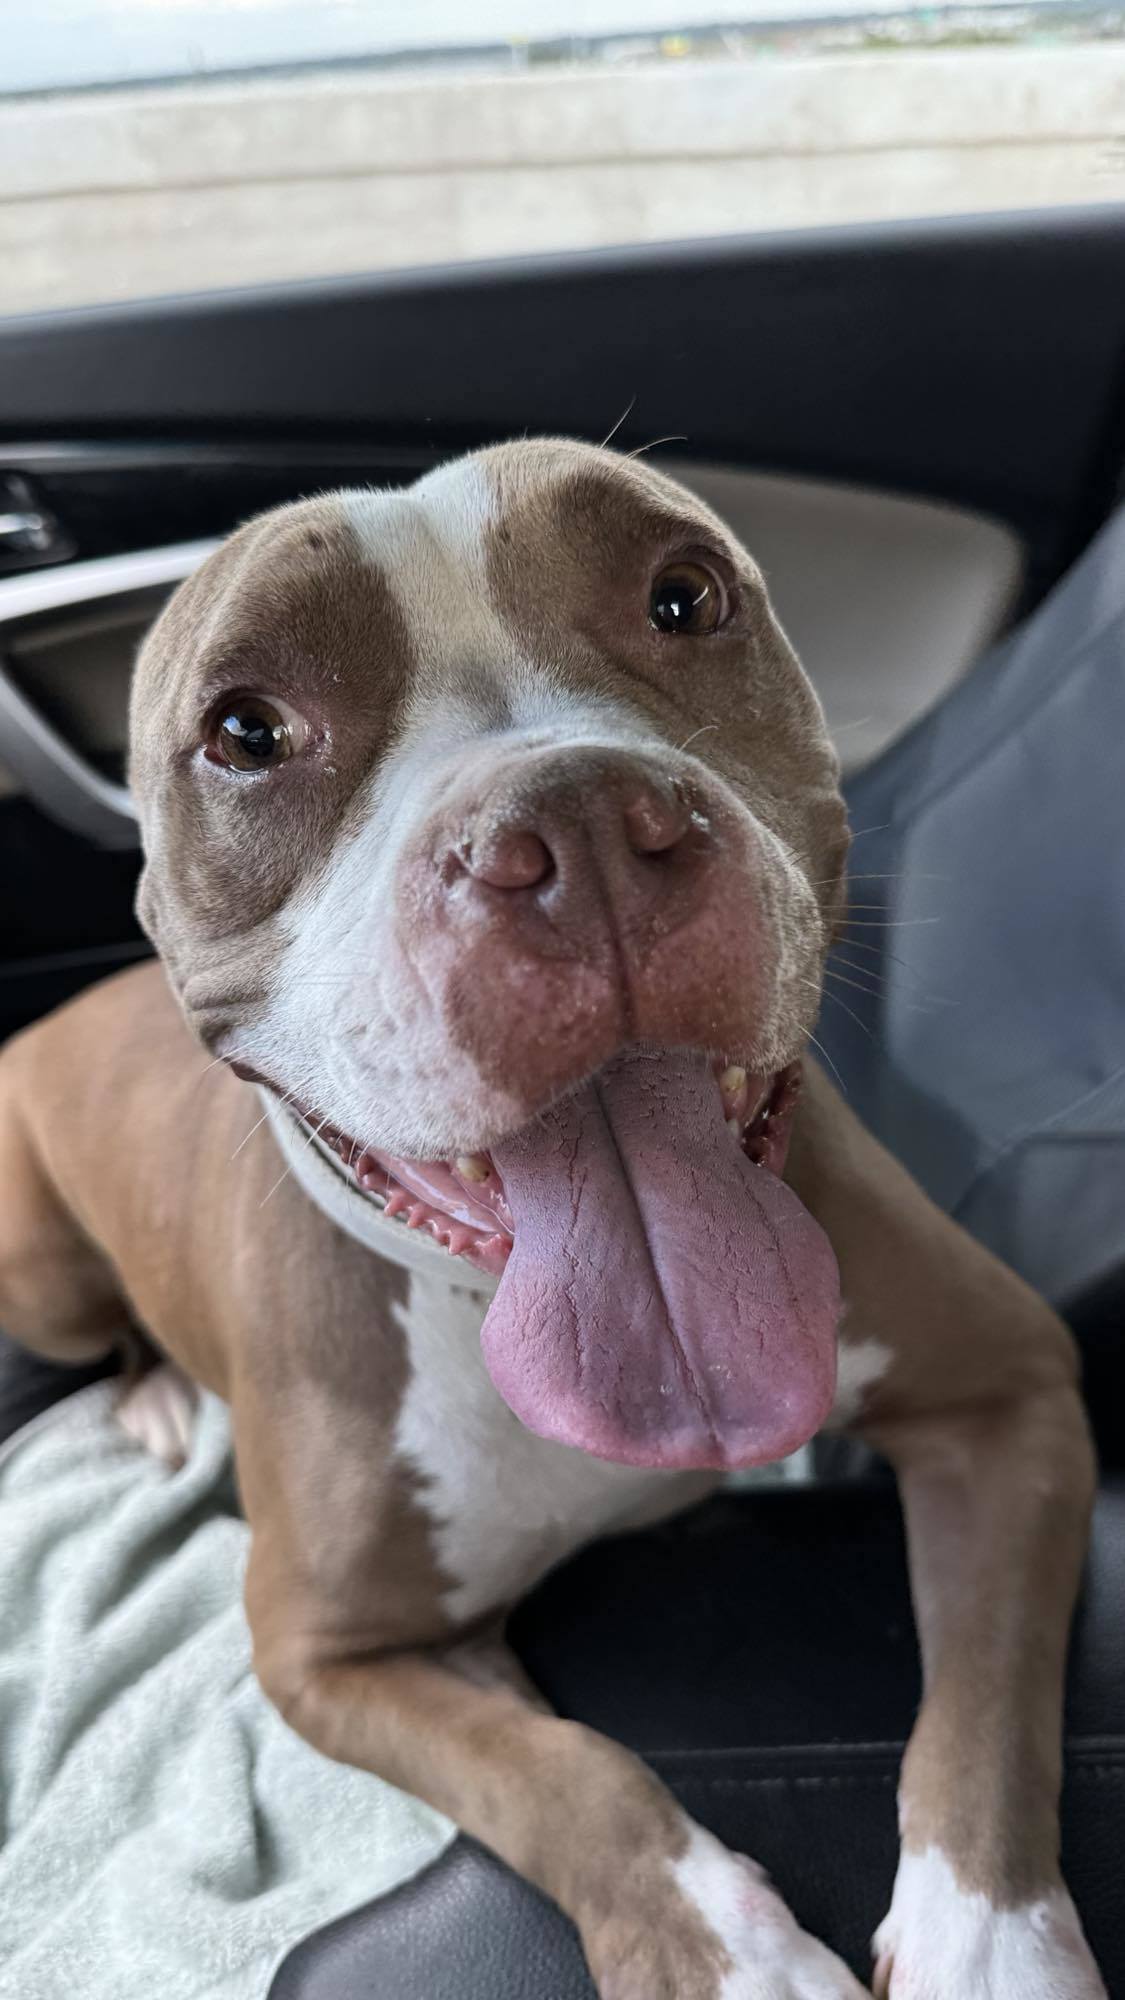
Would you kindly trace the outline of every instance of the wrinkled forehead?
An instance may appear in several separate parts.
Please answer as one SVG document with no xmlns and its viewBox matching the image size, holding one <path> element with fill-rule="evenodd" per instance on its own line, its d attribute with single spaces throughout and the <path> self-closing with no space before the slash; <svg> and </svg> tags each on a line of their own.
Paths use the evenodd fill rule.
<svg viewBox="0 0 1125 2000">
<path fill-rule="evenodd" d="M 160 630 L 161 652 L 174 647 L 181 669 L 195 668 L 195 679 L 229 688 L 236 668 L 251 677 L 257 669 L 315 671 L 317 662 L 333 655 L 336 673 L 346 673 L 377 644 L 380 660 L 400 681 L 418 661 L 511 650 L 526 626 L 529 588 L 552 587 L 555 617 L 566 620 L 566 587 L 585 548 L 611 576 L 646 550 L 693 533 L 728 542 L 720 523 L 692 496 L 656 472 L 579 444 L 549 442 L 497 447 L 443 466 L 403 491 L 351 490 L 289 506 L 248 525 L 217 552 L 176 599 Z"/>
<path fill-rule="evenodd" d="M 378 566 L 427 659 L 441 659 L 451 642 L 461 658 L 484 652 L 493 659 L 539 635 L 540 614 L 546 607 L 555 626 L 565 630 L 579 612 L 595 566 L 600 579 L 623 580 L 666 547 L 703 536 L 726 544 L 729 539 L 717 519 L 688 493 L 655 471 L 568 441 L 500 446 L 435 470 L 402 495 L 347 493 L 339 499 L 366 562 Z"/>
<path fill-rule="evenodd" d="M 434 566 L 459 573 L 501 614 L 506 607 L 503 586 L 506 554 L 514 550 L 528 563 L 550 568 L 564 547 L 574 550 L 586 542 L 611 557 L 686 533 L 726 534 L 717 518 L 689 492 L 655 470 L 569 440 L 544 440 L 499 446 L 437 468 L 403 494 L 345 493 L 338 498 L 367 555 L 384 563 L 390 580 L 412 596 L 422 573 L 432 576 Z"/>
</svg>

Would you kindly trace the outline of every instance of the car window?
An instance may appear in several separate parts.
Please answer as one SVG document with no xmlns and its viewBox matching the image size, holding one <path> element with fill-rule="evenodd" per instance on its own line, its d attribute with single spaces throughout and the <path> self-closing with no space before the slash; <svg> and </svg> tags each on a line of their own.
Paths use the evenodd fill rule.
<svg viewBox="0 0 1125 2000">
<path fill-rule="evenodd" d="M 8 24 L 0 48 L 0 310 L 13 312 L 413 265 L 877 219 L 1109 201 L 1125 197 L 1125 5 L 1065 0 L 934 8 L 871 0 L 855 12 L 842 0 L 473 0 L 224 0 L 39 0 Z"/>
</svg>

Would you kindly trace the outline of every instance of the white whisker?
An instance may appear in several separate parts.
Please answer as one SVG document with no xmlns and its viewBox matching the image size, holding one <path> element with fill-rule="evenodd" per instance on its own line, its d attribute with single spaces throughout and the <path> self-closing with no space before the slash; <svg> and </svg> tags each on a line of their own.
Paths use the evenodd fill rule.
<svg viewBox="0 0 1125 2000">
<path fill-rule="evenodd" d="M 843 974 L 833 971 L 829 965 L 825 967 L 825 976 L 854 989 L 869 997 L 877 998 L 881 997 L 880 989 L 864 985 L 853 979 L 849 979 Z"/>
<path fill-rule="evenodd" d="M 259 1204 L 259 1211 L 265 1206 L 268 1201 L 278 1190 L 283 1183 L 289 1176 L 292 1171 L 291 1166 L 287 1165 L 282 1173 Z"/>
<path fill-rule="evenodd" d="M 937 924 L 944 920 L 937 915 L 916 919 L 853 919 L 847 918 L 841 926 L 842 931 L 853 928 L 877 928 L 882 929 L 912 927 Z M 855 907 L 877 908 L 878 904 Z"/>
<path fill-rule="evenodd" d="M 846 1086 L 836 1064 L 827 1050 L 814 1034 L 810 1032 L 808 1039 L 830 1068 L 844 1095 L 848 1095 Z"/>
<path fill-rule="evenodd" d="M 851 951 L 860 950 L 891 962 L 899 967 L 914 980 L 920 980 L 921 976 L 917 968 L 900 955 L 883 945 L 847 937 L 843 940 Z M 960 1004 L 955 998 L 937 993 L 927 993 L 926 998 L 940 1005 L 956 1005 Z M 849 960 L 840 960 L 841 963 L 848 964 Z"/>
<path fill-rule="evenodd" d="M 270 1114 L 268 1108 L 249 1129 L 234 1150 L 230 1158 L 232 1164 L 253 1136 L 267 1120 Z"/>
<path fill-rule="evenodd" d="M 635 391 L 621 414 L 601 442 L 601 449 L 605 449 L 634 409 L 637 399 Z"/>
<path fill-rule="evenodd" d="M 329 1123 L 329 1119 L 325 1116 L 315 1128 L 310 1127 L 304 1142 L 305 1149 L 309 1148 L 315 1140 L 319 1138 L 324 1126 Z"/>
<path fill-rule="evenodd" d="M 217 1069 L 228 1066 L 232 1061 L 239 1060 L 249 1061 L 249 1055 L 237 1050 L 229 1056 L 219 1056 L 212 1059 L 201 1072 L 196 1080 L 197 1084 L 202 1082 L 208 1076 Z"/>
<path fill-rule="evenodd" d="M 720 726 L 717 722 L 699 727 L 693 732 L 677 747 L 681 754 L 692 743 L 705 733 L 717 731 Z"/>
<path fill-rule="evenodd" d="M 845 1012 L 869 1039 L 874 1042 L 875 1038 L 870 1028 L 838 994 L 825 988 L 823 998 L 831 1000 Z"/>
<path fill-rule="evenodd" d="M 857 973 L 877 982 L 876 990 L 882 990 L 886 983 L 882 975 L 876 968 L 865 965 L 843 957 L 834 952 L 830 961 L 830 966 L 844 966 Z"/>
<path fill-rule="evenodd" d="M 671 434 L 651 440 L 646 444 L 637 447 L 623 456 L 632 459 L 665 443 L 689 441 L 685 434 Z"/>
</svg>

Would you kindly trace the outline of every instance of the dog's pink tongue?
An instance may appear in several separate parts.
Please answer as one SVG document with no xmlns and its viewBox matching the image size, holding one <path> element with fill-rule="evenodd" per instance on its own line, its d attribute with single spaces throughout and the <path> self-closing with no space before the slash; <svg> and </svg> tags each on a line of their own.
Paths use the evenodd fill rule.
<svg viewBox="0 0 1125 2000">
<path fill-rule="evenodd" d="M 825 1235 L 778 1176 L 748 1162 L 726 1131 L 720 1097 L 706 1060 L 686 1054 L 640 1052 L 621 1059 L 530 1127 L 492 1150 L 514 1218 L 514 1246 L 482 1333 L 485 1363 L 499 1392 L 529 1430 L 604 1458 L 640 1466 L 736 1468 L 778 1459 L 807 1440 L 826 1418 L 834 1396 L 839 1295 L 836 1262 Z"/>
</svg>

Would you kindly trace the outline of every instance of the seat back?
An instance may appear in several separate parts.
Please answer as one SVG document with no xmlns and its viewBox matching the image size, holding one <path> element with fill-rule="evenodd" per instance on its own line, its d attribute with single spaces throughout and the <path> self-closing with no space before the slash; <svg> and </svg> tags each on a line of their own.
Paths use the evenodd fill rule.
<svg viewBox="0 0 1125 2000">
<path fill-rule="evenodd" d="M 938 710 L 850 783 L 853 830 L 851 921 L 834 952 L 818 1035 L 857 1112 L 906 1164 L 937 1201 L 1053 1300 L 1063 1304 L 1125 1260 L 1125 515 L 1122 509 L 1031 619 L 990 652 Z"/>
</svg>

